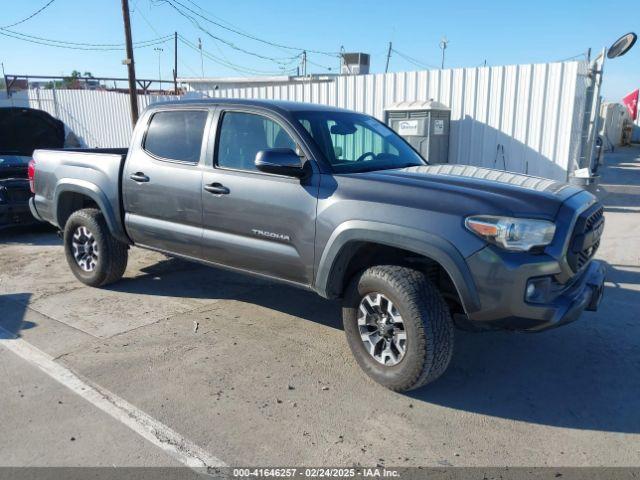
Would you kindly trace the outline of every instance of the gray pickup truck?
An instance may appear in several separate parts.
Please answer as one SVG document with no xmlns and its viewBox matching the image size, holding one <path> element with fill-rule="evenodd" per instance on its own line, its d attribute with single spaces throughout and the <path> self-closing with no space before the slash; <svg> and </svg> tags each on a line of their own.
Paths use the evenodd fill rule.
<svg viewBox="0 0 640 480">
<path fill-rule="evenodd" d="M 216 99 L 156 104 L 146 110 L 136 126 L 129 150 L 37 150 L 31 170 L 35 196 L 30 203 L 33 215 L 64 230 L 64 248 L 70 268 L 80 281 L 95 288 L 119 280 L 125 271 L 129 247 L 133 245 L 196 261 L 283 281 L 343 301 L 343 321 L 348 343 L 358 363 L 368 375 L 391 390 L 406 391 L 433 381 L 445 371 L 453 353 L 454 327 L 538 331 L 574 321 L 584 310 L 596 310 L 602 296 L 605 272 L 602 264 L 594 259 L 604 226 L 603 207 L 592 194 L 576 187 L 546 179 L 463 165 L 428 165 L 403 138 L 371 116 L 334 108 L 300 103 Z"/>
</svg>

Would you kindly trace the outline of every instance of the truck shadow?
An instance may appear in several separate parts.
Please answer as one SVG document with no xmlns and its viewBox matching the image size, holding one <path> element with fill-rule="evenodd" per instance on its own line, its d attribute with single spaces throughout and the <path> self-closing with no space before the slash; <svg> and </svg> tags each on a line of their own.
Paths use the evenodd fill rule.
<svg viewBox="0 0 640 480">
<path fill-rule="evenodd" d="M 341 303 L 323 299 L 314 292 L 304 290 L 285 284 L 248 276 L 220 268 L 205 266 L 175 258 L 170 258 L 141 269 L 144 274 L 133 278 L 127 278 L 104 288 L 108 290 L 137 294 L 218 300 L 225 299 L 249 303 L 321 324 L 336 329 L 342 329 L 341 312 Z"/>
<path fill-rule="evenodd" d="M 29 225 L 12 226 L 0 229 L 0 244 L 12 244 L 27 245 L 44 246 L 61 245 L 63 240 L 55 234 L 56 230 L 52 225 L 41 223 Z"/>
<path fill-rule="evenodd" d="M 640 330 L 637 306 L 639 302 L 640 290 L 628 289 L 624 285 L 640 286 L 640 268 L 628 266 L 613 265 L 608 267 L 609 282 L 605 290 L 605 296 L 598 312 L 585 312 L 577 322 L 555 330 L 534 334 L 500 332 L 474 333 L 457 331 L 455 353 L 449 369 L 440 380 L 411 394 L 412 398 L 453 408 L 521 421 L 570 428 L 630 433 L 640 433 L 640 410 L 637 405 L 640 394 L 640 351 L 637 346 Z"/>
<path fill-rule="evenodd" d="M 618 265 L 610 267 L 612 282 L 608 284 L 600 311 L 596 313 L 586 313 L 574 324 L 539 334 L 526 334 L 502 332 L 473 333 L 457 331 L 454 357 L 449 369 L 441 379 L 408 395 L 419 401 L 501 418 L 567 428 L 633 433 L 640 433 L 640 410 L 636 407 L 640 394 L 640 352 L 637 347 L 640 330 L 636 310 L 638 292 L 625 288 L 624 284 L 640 284 L 640 270 L 634 271 Z M 118 283 L 108 288 L 123 292 L 196 298 L 226 298 L 257 305 L 336 329 L 342 329 L 340 303 L 321 299 L 317 294 L 285 285 L 254 279 L 220 269 L 195 265 L 175 259 L 170 259 L 143 269 L 146 275 Z M 217 288 L 218 285 L 241 286 L 241 290 Z M 180 281 L 182 274 L 189 282 Z"/>
</svg>

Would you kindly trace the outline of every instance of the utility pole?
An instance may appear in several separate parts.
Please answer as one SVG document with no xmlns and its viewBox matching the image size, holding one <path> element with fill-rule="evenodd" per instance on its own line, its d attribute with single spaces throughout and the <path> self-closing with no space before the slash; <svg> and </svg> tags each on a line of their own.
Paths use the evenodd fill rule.
<svg viewBox="0 0 640 480">
<path fill-rule="evenodd" d="M 307 54 L 306 50 L 303 50 L 302 55 L 302 75 L 305 76 L 307 75 Z"/>
<path fill-rule="evenodd" d="M 439 45 L 442 50 L 442 54 L 441 69 L 444 69 L 445 61 L 445 51 L 449 42 L 446 37 L 445 35 L 441 40 Z"/>
<path fill-rule="evenodd" d="M 161 55 L 163 51 L 163 48 L 157 47 L 153 49 L 158 52 L 158 71 L 159 83 L 159 87 L 160 93 L 162 90 L 162 86 L 161 67 Z"/>
<path fill-rule="evenodd" d="M 386 73 L 388 72 L 389 64 L 390 59 L 392 51 L 392 42 L 390 41 L 388 46 L 388 50 L 386 59 L 385 72 Z"/>
<path fill-rule="evenodd" d="M 134 126 L 137 122 L 139 113 L 138 112 L 137 91 L 132 39 L 130 20 L 129 5 L 128 0 L 122 0 L 122 11 L 125 34 L 127 59 L 122 62 L 127 65 L 128 71 L 128 77 L 130 100 L 132 122 Z"/>
<path fill-rule="evenodd" d="M 177 32 L 174 32 L 174 67 L 173 71 L 174 87 L 174 91 L 175 95 L 178 95 L 177 79 L 178 57 L 178 36 Z"/>
<path fill-rule="evenodd" d="M 201 38 L 198 38 L 198 48 L 200 52 L 201 62 L 201 75 L 203 79 L 204 77 L 204 71 L 203 56 L 202 43 Z"/>
</svg>

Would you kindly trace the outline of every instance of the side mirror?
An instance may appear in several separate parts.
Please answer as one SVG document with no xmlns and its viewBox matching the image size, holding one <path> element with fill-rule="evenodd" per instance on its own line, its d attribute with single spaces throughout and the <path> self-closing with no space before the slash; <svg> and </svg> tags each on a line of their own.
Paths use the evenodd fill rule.
<svg viewBox="0 0 640 480">
<path fill-rule="evenodd" d="M 308 168 L 305 168 L 300 157 L 292 149 L 286 148 L 272 148 L 274 149 L 263 150 L 258 152 L 254 162 L 257 169 L 262 172 L 299 178 L 305 178 L 308 174 Z"/>
</svg>

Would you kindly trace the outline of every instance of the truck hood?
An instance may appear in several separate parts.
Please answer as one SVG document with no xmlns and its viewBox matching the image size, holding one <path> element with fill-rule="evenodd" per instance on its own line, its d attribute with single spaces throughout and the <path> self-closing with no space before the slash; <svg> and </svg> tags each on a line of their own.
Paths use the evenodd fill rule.
<svg viewBox="0 0 640 480">
<path fill-rule="evenodd" d="M 434 198 L 439 203 L 448 202 L 448 208 L 452 208 L 451 202 L 455 202 L 457 209 L 462 209 L 469 214 L 475 213 L 498 214 L 539 218 L 554 218 L 561 204 L 567 199 L 583 190 L 578 187 L 553 180 L 499 170 L 463 165 L 454 165 L 444 164 L 440 165 L 417 166 L 395 169 L 368 172 L 361 174 L 375 180 L 400 186 L 407 186 L 428 189 L 432 191 L 429 196 L 430 208 L 434 208 Z"/>
<path fill-rule="evenodd" d="M 17 107 L 1 107 L 0 112 L 0 154 L 23 156 L 31 156 L 35 149 L 44 148 L 64 148 L 65 134 L 64 124 L 46 112 L 34 109 Z"/>
</svg>

